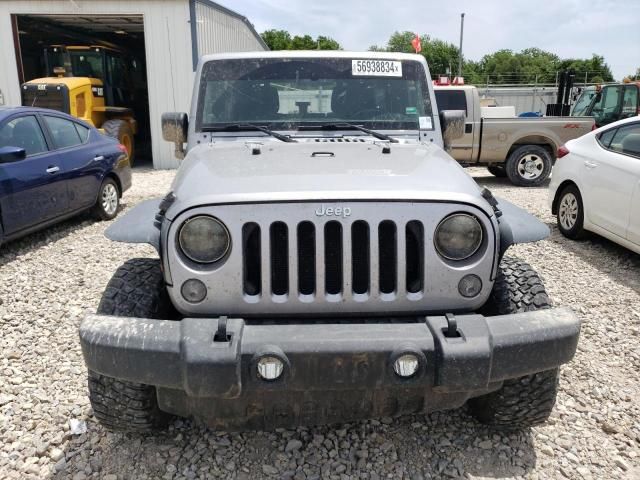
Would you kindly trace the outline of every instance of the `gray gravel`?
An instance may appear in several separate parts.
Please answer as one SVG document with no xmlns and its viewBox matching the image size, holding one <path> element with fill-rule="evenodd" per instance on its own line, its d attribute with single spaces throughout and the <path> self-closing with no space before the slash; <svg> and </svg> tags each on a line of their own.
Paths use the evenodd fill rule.
<svg viewBox="0 0 640 480">
<path fill-rule="evenodd" d="M 101 235 L 107 225 L 81 217 L 0 248 L 0 478 L 143 479 L 159 478 L 302 479 L 469 478 L 588 479 L 640 479 L 640 257 L 597 236 L 582 242 L 567 241 L 559 234 L 547 206 L 547 188 L 520 189 L 492 177 L 479 168 L 469 172 L 495 192 L 528 209 L 553 227 L 551 238 L 538 244 L 519 246 L 511 250 L 539 270 L 555 303 L 572 307 L 584 322 L 576 359 L 562 370 L 561 389 L 555 411 L 548 425 L 512 435 L 492 432 L 474 422 L 464 410 L 393 419 L 385 418 L 337 426 L 236 434 L 212 431 L 188 421 L 177 420 L 164 435 L 148 437 L 108 433 L 95 422 L 87 397 L 84 365 L 76 333 L 83 312 L 95 311 L 102 291 L 114 270 L 127 258 L 154 255 L 152 248 L 111 243 Z M 134 188 L 124 196 L 127 209 L 144 198 L 165 194 L 174 172 L 137 170 L 134 176 Z M 72 434 L 71 419 L 76 432 L 86 425 L 86 433 Z"/>
</svg>

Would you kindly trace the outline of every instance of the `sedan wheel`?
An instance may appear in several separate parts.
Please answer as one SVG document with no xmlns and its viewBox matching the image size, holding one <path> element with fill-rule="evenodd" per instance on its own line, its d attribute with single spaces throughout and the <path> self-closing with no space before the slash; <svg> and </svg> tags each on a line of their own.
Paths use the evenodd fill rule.
<svg viewBox="0 0 640 480">
<path fill-rule="evenodd" d="M 113 179 L 107 178 L 103 183 L 100 189 L 97 201 L 94 207 L 94 213 L 97 218 L 104 220 L 110 220 L 116 217 L 119 206 L 119 201 L 120 197 L 117 185 Z"/>
<path fill-rule="evenodd" d="M 564 236 L 573 239 L 577 239 L 583 236 L 584 232 L 583 228 L 584 214 L 582 199 L 579 191 L 575 185 L 567 185 L 561 192 L 558 198 L 557 211 L 557 224 L 559 229 Z"/>
<path fill-rule="evenodd" d="M 564 229 L 569 230 L 573 228 L 577 220 L 578 212 L 578 204 L 577 199 L 573 193 L 567 192 L 562 198 L 559 206 L 558 219 Z"/>
</svg>

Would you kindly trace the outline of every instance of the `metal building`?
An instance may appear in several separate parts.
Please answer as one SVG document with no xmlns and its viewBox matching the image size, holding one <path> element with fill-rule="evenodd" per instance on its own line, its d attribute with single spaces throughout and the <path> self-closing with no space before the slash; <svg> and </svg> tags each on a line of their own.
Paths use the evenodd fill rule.
<svg viewBox="0 0 640 480">
<path fill-rule="evenodd" d="M 246 51 L 267 50 L 266 46 L 247 18 L 212 1 L 203 0 L 4 0 L 0 2 L 0 73 L 0 105 L 19 105 L 21 101 L 21 83 L 42 76 L 42 50 L 49 45 L 62 44 L 117 46 L 132 49 L 139 55 L 143 70 L 140 74 L 146 83 L 147 109 L 141 122 L 148 130 L 148 152 L 155 168 L 172 168 L 178 166 L 173 154 L 173 145 L 162 141 L 160 115 L 166 111 L 188 111 L 192 92 L 193 78 L 198 57 L 205 54 L 232 51 Z"/>
</svg>

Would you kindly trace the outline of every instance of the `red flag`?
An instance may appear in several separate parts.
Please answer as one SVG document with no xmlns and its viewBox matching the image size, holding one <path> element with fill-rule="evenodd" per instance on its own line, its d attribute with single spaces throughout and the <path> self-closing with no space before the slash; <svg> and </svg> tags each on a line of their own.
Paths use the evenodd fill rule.
<svg viewBox="0 0 640 480">
<path fill-rule="evenodd" d="M 416 34 L 411 43 L 415 51 L 415 53 L 417 53 L 421 52 L 421 44 L 420 37 Z"/>
</svg>

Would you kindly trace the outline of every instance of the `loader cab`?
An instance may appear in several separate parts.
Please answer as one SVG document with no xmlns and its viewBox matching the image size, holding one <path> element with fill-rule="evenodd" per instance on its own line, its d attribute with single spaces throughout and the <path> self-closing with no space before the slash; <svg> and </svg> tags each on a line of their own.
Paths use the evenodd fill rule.
<svg viewBox="0 0 640 480">
<path fill-rule="evenodd" d="M 136 103 L 136 96 L 137 84 L 144 83 L 137 60 L 129 57 L 119 50 L 101 46 L 73 46 L 55 45 L 46 48 L 44 53 L 47 76 L 54 77 L 61 66 L 64 70 L 64 76 L 96 78 L 102 81 L 106 105 L 129 108 Z"/>
<path fill-rule="evenodd" d="M 594 117 L 596 126 L 599 127 L 627 118 L 640 114 L 640 83 L 624 83 L 601 86 L 598 86 L 588 106 L 582 110 L 574 108 L 572 116 L 581 115 Z"/>
</svg>

